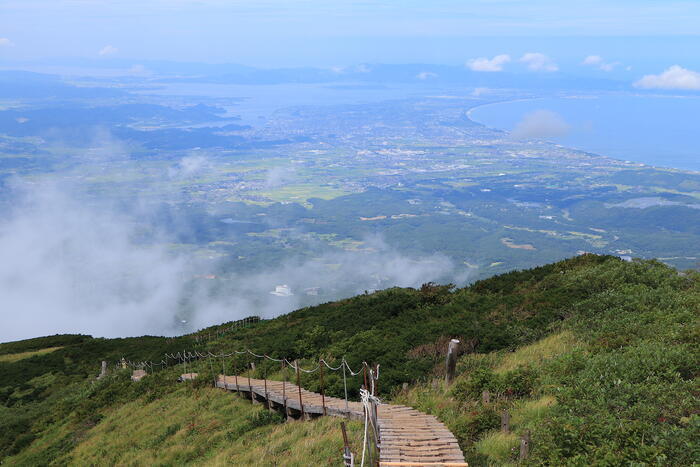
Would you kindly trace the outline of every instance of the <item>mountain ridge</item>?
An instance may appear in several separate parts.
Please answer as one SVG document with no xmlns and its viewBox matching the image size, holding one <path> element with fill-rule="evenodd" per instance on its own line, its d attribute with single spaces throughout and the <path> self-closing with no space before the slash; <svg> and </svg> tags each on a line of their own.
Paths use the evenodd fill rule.
<svg viewBox="0 0 700 467">
<path fill-rule="evenodd" d="M 390 289 L 303 309 L 195 344 L 202 350 L 229 351 L 245 348 L 310 364 L 320 358 L 345 357 L 352 366 L 363 361 L 381 364 L 380 396 L 437 416 L 457 437 L 470 465 L 508 464 L 517 460 L 511 449 L 518 434 L 530 429 L 533 449 L 526 463 L 575 465 L 603 460 L 612 464 L 635 462 L 688 465 L 700 457 L 693 440 L 700 429 L 697 371 L 700 298 L 700 273 L 680 272 L 653 260 L 626 262 L 614 257 L 583 255 L 565 261 L 496 276 L 457 290 L 450 285 L 426 284 L 419 289 Z M 0 455 L 10 465 L 76 462 L 87 447 L 85 439 L 109 439 L 100 427 L 104 420 L 119 431 L 128 422 L 110 418 L 127 404 L 146 405 L 192 397 L 206 397 L 214 375 L 204 362 L 190 364 L 203 376 L 190 386 L 174 383 L 183 366 L 170 367 L 133 384 L 123 370 L 95 383 L 100 360 L 160 360 L 164 353 L 193 347 L 192 337 L 103 339 L 73 335 L 47 337 L 0 345 L 0 356 L 60 347 L 52 351 L 9 362 L 0 361 L 1 398 L 3 415 Z M 446 338 L 462 339 L 464 355 L 459 359 L 457 380 L 450 388 L 441 383 Z M 186 462 L 205 463 L 227 449 L 218 427 L 208 448 Z M 160 441 L 157 424 L 146 435 L 152 450 L 184 435 L 182 426 Z M 278 365 L 257 360 L 254 376 L 278 379 L 284 376 Z M 327 395 L 341 395 L 343 379 L 330 373 L 324 381 Z M 513 432 L 499 435 L 498 425 L 502 410 L 513 413 Z M 236 439 L 254 435 L 255 430 L 276 430 L 274 418 L 238 434 Z M 245 369 L 253 359 L 240 357 L 224 362 L 230 370 Z M 311 391 L 319 390 L 318 376 L 302 375 L 301 386 Z M 350 398 L 358 396 L 359 380 L 348 387 Z M 65 437 L 51 441 L 51 433 L 65 429 Z M 232 417 L 216 422 L 224 426 L 238 423 Z M 128 462 L 129 457 L 110 457 L 114 463 Z M 93 459 L 99 459 L 99 451 L 90 443 Z M 482 391 L 491 393 L 489 403 L 482 401 Z M 320 464 L 339 462 L 338 458 L 318 460 Z M 271 457 L 261 464 L 279 462 L 282 457 Z"/>
</svg>

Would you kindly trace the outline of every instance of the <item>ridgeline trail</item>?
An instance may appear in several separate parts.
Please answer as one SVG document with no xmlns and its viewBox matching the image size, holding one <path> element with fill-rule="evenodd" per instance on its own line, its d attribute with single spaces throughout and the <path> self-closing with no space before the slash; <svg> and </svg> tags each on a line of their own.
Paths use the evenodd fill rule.
<svg viewBox="0 0 700 467">
<path fill-rule="evenodd" d="M 377 445 L 379 452 L 379 466 L 442 466 L 463 467 L 468 465 L 454 435 L 435 417 L 405 406 L 386 404 L 369 405 L 362 402 L 353 402 L 308 391 L 290 382 L 254 379 L 240 375 L 229 376 L 219 375 L 216 381 L 217 388 L 244 393 L 254 403 L 265 403 L 269 409 L 281 409 L 290 417 L 308 419 L 317 416 L 327 415 L 362 420 L 366 420 L 366 407 L 375 407 L 375 413 L 369 416 L 376 427 Z"/>
</svg>

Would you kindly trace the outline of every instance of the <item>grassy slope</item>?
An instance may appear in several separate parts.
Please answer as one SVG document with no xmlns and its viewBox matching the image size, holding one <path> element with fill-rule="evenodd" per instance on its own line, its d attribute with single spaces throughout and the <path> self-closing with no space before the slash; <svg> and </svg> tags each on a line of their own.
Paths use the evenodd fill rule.
<svg viewBox="0 0 700 467">
<path fill-rule="evenodd" d="M 554 465 L 626 464 L 687 465 L 700 461 L 700 424 L 699 343 L 700 281 L 697 275 L 682 276 L 654 262 L 621 267 L 599 266 L 575 274 L 571 279 L 592 287 L 598 284 L 598 292 L 571 309 L 567 320 L 558 325 L 550 336 L 514 351 L 465 355 L 458 365 L 460 376 L 451 388 L 425 383 L 395 396 L 396 400 L 439 415 L 458 436 L 472 465 L 516 463 L 520 434 L 530 429 L 532 438 L 532 455 L 527 463 Z M 510 411 L 513 433 L 508 435 L 499 431 L 502 410 Z M 486 405 L 481 398 L 484 390 L 490 391 L 491 401 Z M 599 287 L 607 282 L 618 282 L 615 288 Z"/>
<path fill-rule="evenodd" d="M 585 256 L 535 269 L 498 276 L 455 291 L 431 285 L 420 290 L 393 289 L 305 309 L 227 335 L 201 345 L 200 350 L 229 350 L 247 347 L 279 356 L 305 358 L 346 355 L 353 366 L 365 359 L 382 363 L 381 390 L 385 396 L 438 415 L 456 433 L 472 465 L 510 463 L 519 432 L 532 430 L 532 463 L 565 464 L 648 462 L 679 465 L 700 458 L 695 440 L 698 435 L 698 311 L 700 307 L 700 278 L 696 273 L 681 274 L 656 262 L 626 263 L 614 258 Z M 159 358 L 162 352 L 194 347 L 191 339 L 140 338 L 107 340 L 78 336 L 53 336 L 0 345 L 0 355 L 64 346 L 53 352 L 0 365 L 0 457 L 26 464 L 51 459 L 84 463 L 101 461 L 151 463 L 154 452 L 173 463 L 185 461 L 220 463 L 238 455 L 242 464 L 258 460 L 264 464 L 306 458 L 306 446 L 318 465 L 336 457 L 322 440 L 340 442 L 328 421 L 280 426 L 274 423 L 257 428 L 240 420 L 250 416 L 245 407 L 220 410 L 231 397 L 202 387 L 191 393 L 173 382 L 181 368 L 171 368 L 134 386 L 124 374 L 93 384 L 84 378 L 97 373 L 100 358 L 113 359 L 123 355 L 133 359 Z M 458 381 L 448 391 L 431 380 L 440 377 L 445 339 L 459 336 L 472 353 L 460 359 Z M 498 434 L 499 413 L 506 408 L 512 415 L 513 435 Z M 181 437 L 202 440 L 202 452 L 173 443 Z M 258 361 L 257 376 L 279 374 L 279 367 Z M 329 392 L 340 393 L 342 378 L 328 374 Z M 241 422 L 247 428 L 234 440 L 220 441 Z M 244 368 L 244 358 L 226 361 L 228 370 Z M 304 385 L 312 389 L 318 385 L 317 375 L 305 377 Z M 258 441 L 274 431 L 277 441 L 269 446 Z M 186 428 L 192 416 L 200 420 L 201 431 Z M 417 383 L 406 394 L 397 390 L 404 381 Z M 144 437 L 140 442 L 119 441 L 141 431 Z M 492 394 L 489 405 L 480 402 L 484 389 Z M 208 429 L 203 416 L 222 425 Z M 128 457 L 113 458 L 113 450 L 130 453 Z M 360 381 L 350 380 L 350 391 L 355 393 Z M 206 361 L 194 369 L 208 372 Z M 183 410 L 166 412 L 171 403 Z"/>
<path fill-rule="evenodd" d="M 14 362 L 35 356 L 37 356 L 53 352 L 62 348 L 61 345 L 57 347 L 51 347 L 35 350 L 24 352 L 6 354 L 0 355 L 0 362 L 5 362 L 10 363 Z"/>
<path fill-rule="evenodd" d="M 49 462 L 74 465 L 181 465 L 185 463 L 208 465 L 271 465 L 284 460 L 285 465 L 322 465 L 337 462 L 342 450 L 342 440 L 339 419 L 329 418 L 305 422 L 282 423 L 281 415 L 269 412 L 260 405 L 253 406 L 249 401 L 223 391 L 211 388 L 193 388 L 188 385 L 182 386 L 154 400 L 142 398 L 105 408 L 100 422 L 86 427 L 84 431 L 75 431 L 70 421 L 53 425 L 43 437 L 19 454 L 5 459 L 7 465 L 43 465 Z M 361 440 L 362 425 L 352 421 L 348 425 L 350 438 L 356 450 Z M 67 439 L 70 447 L 56 456 L 56 447 L 62 445 Z"/>
</svg>

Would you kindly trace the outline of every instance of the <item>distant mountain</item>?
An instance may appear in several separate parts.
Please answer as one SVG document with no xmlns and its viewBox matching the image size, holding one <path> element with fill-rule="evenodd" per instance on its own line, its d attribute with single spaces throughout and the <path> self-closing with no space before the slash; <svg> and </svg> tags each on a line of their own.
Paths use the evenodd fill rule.
<svg viewBox="0 0 700 467">
<path fill-rule="evenodd" d="M 103 87 L 94 87 L 76 86 L 66 82 L 56 75 L 37 73 L 25 71 L 7 70 L 0 70 L 0 98 L 45 99 L 49 98 L 60 99 L 85 98 L 102 98 L 124 96 L 125 92 L 118 89 Z"/>
</svg>

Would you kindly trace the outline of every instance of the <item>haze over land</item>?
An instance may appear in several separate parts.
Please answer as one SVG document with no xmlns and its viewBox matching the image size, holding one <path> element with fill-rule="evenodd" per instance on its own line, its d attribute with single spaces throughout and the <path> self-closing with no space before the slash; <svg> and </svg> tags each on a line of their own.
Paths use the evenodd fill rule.
<svg viewBox="0 0 700 467">
<path fill-rule="evenodd" d="M 565 6 L 558 2 L 442 2 L 438 5 L 340 2 L 332 7 L 315 1 L 286 4 L 235 2 L 53 2 L 35 0 L 0 4 L 0 310 L 13 319 L 0 332 L 0 341 L 56 332 L 88 332 L 97 335 L 173 334 L 254 314 L 270 317 L 304 306 L 393 286 L 417 287 L 427 281 L 466 283 L 510 270 L 542 264 L 586 252 L 659 259 L 678 268 L 696 268 L 700 257 L 700 177 L 696 145 L 700 60 L 692 51 L 700 45 L 695 29 L 700 9 L 694 2 L 588 2 Z M 611 21 L 624 13 L 624 24 Z"/>
</svg>

